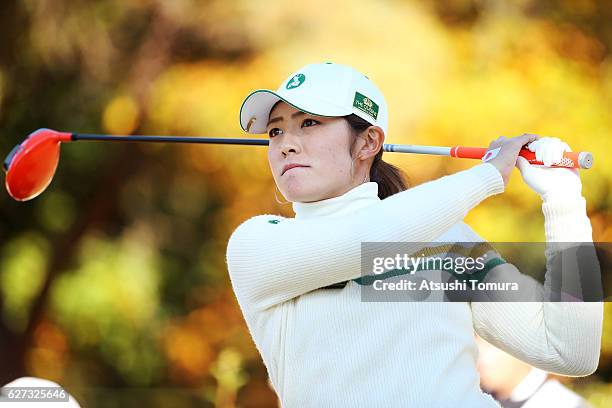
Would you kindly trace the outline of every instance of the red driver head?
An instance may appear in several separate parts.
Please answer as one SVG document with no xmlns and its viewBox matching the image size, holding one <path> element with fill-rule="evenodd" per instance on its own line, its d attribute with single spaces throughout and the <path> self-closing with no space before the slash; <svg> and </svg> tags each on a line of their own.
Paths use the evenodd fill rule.
<svg viewBox="0 0 612 408">
<path fill-rule="evenodd" d="M 60 153 L 60 142 L 66 142 L 71 141 L 71 134 L 47 129 L 39 129 L 28 136 L 26 140 L 12 150 L 6 158 L 3 164 L 6 175 L 5 184 L 8 192 L 16 201 L 27 201 L 41 194 L 50 183 L 57 167 Z"/>
</svg>

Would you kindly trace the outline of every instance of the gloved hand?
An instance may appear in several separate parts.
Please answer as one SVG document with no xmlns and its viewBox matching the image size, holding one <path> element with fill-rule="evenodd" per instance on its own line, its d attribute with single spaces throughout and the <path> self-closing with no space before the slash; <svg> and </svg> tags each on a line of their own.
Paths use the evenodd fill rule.
<svg viewBox="0 0 612 408">
<path fill-rule="evenodd" d="M 560 198 L 581 196 L 581 192 L 582 186 L 579 173 L 577 169 L 545 167 L 546 165 L 557 164 L 561 161 L 564 151 L 572 151 L 566 143 L 555 137 L 543 137 L 528 144 L 527 147 L 530 151 L 535 152 L 536 159 L 543 162 L 545 166 L 539 165 L 532 165 L 525 158 L 518 156 L 516 164 L 524 180 L 530 188 L 540 195 L 545 200 L 555 196 Z"/>
</svg>

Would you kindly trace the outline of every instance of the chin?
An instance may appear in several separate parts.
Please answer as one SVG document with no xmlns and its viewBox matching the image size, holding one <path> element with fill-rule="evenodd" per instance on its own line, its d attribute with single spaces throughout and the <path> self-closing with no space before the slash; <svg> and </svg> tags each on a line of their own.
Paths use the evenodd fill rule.
<svg viewBox="0 0 612 408">
<path fill-rule="evenodd" d="M 305 202 L 316 201 L 316 199 L 312 199 L 312 195 L 307 193 L 298 191 L 293 191 L 292 189 L 292 191 L 285 193 L 283 193 L 283 195 L 288 201 L 293 202 Z"/>
<path fill-rule="evenodd" d="M 288 201 L 295 202 L 306 202 L 319 201 L 321 196 L 321 191 L 317 188 L 306 186 L 300 183 L 291 183 L 288 185 L 286 185 L 279 189 L 283 195 Z"/>
</svg>

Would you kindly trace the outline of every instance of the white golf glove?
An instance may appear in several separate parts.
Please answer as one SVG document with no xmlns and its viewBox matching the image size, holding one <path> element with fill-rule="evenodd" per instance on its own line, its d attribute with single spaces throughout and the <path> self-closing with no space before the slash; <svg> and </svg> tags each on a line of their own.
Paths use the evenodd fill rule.
<svg viewBox="0 0 612 408">
<path fill-rule="evenodd" d="M 524 180 L 529 187 L 541 196 L 544 200 L 554 197 L 558 197 L 563 198 L 581 196 L 581 192 L 582 186 L 578 169 L 544 167 L 552 164 L 556 164 L 560 163 L 565 151 L 572 151 L 566 143 L 555 137 L 543 137 L 528 144 L 527 147 L 530 151 L 535 152 L 536 159 L 543 162 L 545 166 L 539 165 L 531 165 L 524 157 L 518 156 L 516 164 Z"/>
</svg>

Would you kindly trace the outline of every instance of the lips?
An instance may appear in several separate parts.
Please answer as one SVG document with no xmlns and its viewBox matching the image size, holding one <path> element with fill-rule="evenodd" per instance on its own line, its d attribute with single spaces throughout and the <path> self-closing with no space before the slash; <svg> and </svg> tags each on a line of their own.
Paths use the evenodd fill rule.
<svg viewBox="0 0 612 408">
<path fill-rule="evenodd" d="M 310 166 L 295 163 L 291 163 L 286 165 L 285 165 L 282 170 L 281 176 L 283 175 L 289 170 L 293 168 L 300 167 L 308 167 Z"/>
</svg>

